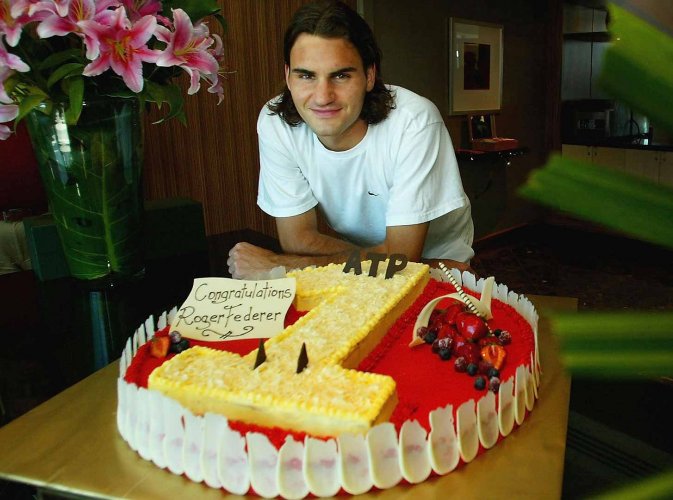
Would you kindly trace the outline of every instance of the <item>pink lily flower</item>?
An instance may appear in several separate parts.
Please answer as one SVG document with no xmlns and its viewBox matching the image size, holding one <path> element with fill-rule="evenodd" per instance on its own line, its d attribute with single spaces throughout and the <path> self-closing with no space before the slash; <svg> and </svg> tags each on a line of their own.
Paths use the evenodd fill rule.
<svg viewBox="0 0 673 500">
<path fill-rule="evenodd" d="M 91 27 L 86 21 L 94 20 L 103 25 L 109 25 L 113 21 L 114 13 L 109 7 L 118 5 L 117 0 L 71 0 L 68 5 L 68 9 L 65 16 L 61 15 L 56 4 L 46 1 L 40 2 L 41 8 L 44 13 L 44 18 L 37 28 L 39 38 L 48 38 L 54 36 L 65 36 L 74 32 L 84 38 L 86 49 L 86 57 L 91 60 L 95 59 L 99 53 L 99 44 L 98 39 Z"/>
<path fill-rule="evenodd" d="M 15 0 L 11 6 L 11 15 L 16 18 L 22 15 L 26 14 L 30 15 L 34 6 L 43 0 Z"/>
<path fill-rule="evenodd" d="M 8 122 L 14 120 L 18 115 L 19 111 L 19 107 L 16 105 L 0 105 L 0 123 Z M 8 138 L 11 134 L 11 130 L 8 126 L 4 125 L 0 125 L 0 140 L 4 140 Z"/>
<path fill-rule="evenodd" d="M 8 52 L 3 40 L 4 36 L 0 32 L 0 67 L 4 66 L 10 69 L 15 70 L 21 72 L 26 72 L 30 71 L 30 67 L 18 56 L 14 54 Z"/>
<path fill-rule="evenodd" d="M 188 15 L 181 9 L 173 9 L 174 32 L 162 26 L 157 26 L 157 38 L 167 43 L 167 46 L 156 62 L 157 66 L 169 67 L 178 66 L 184 69 L 190 76 L 190 86 L 187 94 L 195 94 L 200 88 L 200 79 L 204 78 L 211 82 L 211 88 L 216 88 L 218 81 L 219 63 L 215 56 L 218 49 L 209 49 L 215 40 L 210 36 L 207 26 L 201 22 L 194 28 Z M 221 50 L 221 40 L 217 37 L 218 42 Z"/>
<path fill-rule="evenodd" d="M 156 16 L 162 10 L 162 5 L 160 0 L 121 0 L 121 4 L 125 7 L 130 19 L 134 21 L 146 15 Z"/>
<path fill-rule="evenodd" d="M 156 62 L 161 51 L 149 49 L 146 44 L 153 35 L 157 25 L 156 20 L 153 16 L 144 16 L 135 23 L 130 22 L 123 7 L 119 7 L 114 12 L 114 23 L 109 26 L 104 26 L 92 21 L 86 22 L 100 45 L 100 56 L 85 67 L 82 74 L 86 76 L 98 76 L 111 67 L 115 73 L 121 76 L 129 89 L 137 93 L 142 91 L 144 82 L 142 74 L 142 62 Z"/>
<path fill-rule="evenodd" d="M 19 8 L 26 4 L 29 6 L 28 11 L 31 15 L 37 11 L 42 10 L 47 10 L 55 12 L 62 17 L 66 16 L 70 7 L 71 0 L 18 0 L 18 4 L 17 8 Z"/>
<path fill-rule="evenodd" d="M 29 15 L 27 11 L 19 11 L 19 15 L 16 16 L 12 14 L 15 9 L 12 0 L 0 0 L 0 32 L 5 34 L 8 44 L 13 47 L 17 45 L 20 39 L 22 31 L 24 25 L 33 20 Z"/>
</svg>

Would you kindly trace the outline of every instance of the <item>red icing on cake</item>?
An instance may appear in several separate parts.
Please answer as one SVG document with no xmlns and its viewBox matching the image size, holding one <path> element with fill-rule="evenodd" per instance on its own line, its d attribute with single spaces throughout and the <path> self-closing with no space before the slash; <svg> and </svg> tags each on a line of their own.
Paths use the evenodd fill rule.
<svg viewBox="0 0 673 500">
<path fill-rule="evenodd" d="M 433 298 L 455 292 L 452 285 L 431 280 L 413 305 L 403 314 L 376 348 L 363 360 L 357 369 L 392 376 L 397 385 L 398 404 L 390 420 L 398 430 L 405 421 L 415 418 L 428 432 L 430 428 L 428 417 L 430 411 L 451 403 L 455 409 L 470 398 L 476 400 L 485 395 L 485 390 L 474 389 L 474 378 L 464 373 L 457 373 L 454 368 L 454 358 L 444 361 L 431 351 L 430 345 L 425 344 L 412 348 L 408 347 L 416 318 L 424 306 Z M 504 381 L 514 376 L 517 366 L 530 364 L 531 354 L 535 349 L 534 333 L 529 323 L 510 306 L 494 299 L 491 304 L 494 318 L 488 322 L 492 330 L 498 329 L 507 330 L 512 334 L 512 342 L 507 347 L 507 361 L 500 374 L 500 379 Z M 139 348 L 124 377 L 127 382 L 146 388 L 149 373 L 166 360 L 152 357 L 149 353 L 149 343 Z M 288 434 L 297 440 L 303 440 L 304 434 L 273 428 L 264 428 L 240 422 L 230 422 L 230 427 L 244 434 L 249 431 L 262 432 L 279 449 Z M 258 347 L 259 339 L 219 342 L 203 342 L 190 340 L 193 344 L 245 354 Z M 302 315 L 292 307 L 286 316 L 286 325 L 291 324 Z M 167 335 L 170 327 L 166 327 L 155 335 Z"/>
</svg>

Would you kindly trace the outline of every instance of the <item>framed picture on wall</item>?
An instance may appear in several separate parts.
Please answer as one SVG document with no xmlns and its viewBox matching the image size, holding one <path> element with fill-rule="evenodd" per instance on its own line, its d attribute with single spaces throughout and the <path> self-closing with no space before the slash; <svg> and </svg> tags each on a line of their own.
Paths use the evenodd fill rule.
<svg viewBox="0 0 673 500">
<path fill-rule="evenodd" d="M 501 110 L 503 58 L 503 29 L 501 25 L 473 21 L 451 17 L 449 21 L 449 109 L 450 115 L 478 114 Z"/>
</svg>

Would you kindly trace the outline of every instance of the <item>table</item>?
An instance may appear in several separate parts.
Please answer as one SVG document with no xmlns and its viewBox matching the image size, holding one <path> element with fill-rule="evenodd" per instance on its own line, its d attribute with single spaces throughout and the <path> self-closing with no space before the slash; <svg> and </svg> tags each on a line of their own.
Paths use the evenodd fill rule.
<svg viewBox="0 0 673 500">
<path fill-rule="evenodd" d="M 222 499 L 222 492 L 159 469 L 133 452 L 118 434 L 116 427 L 116 379 L 118 375 L 118 362 L 114 362 L 100 370 L 0 429 L 0 478 L 32 485 L 49 493 L 104 498 L 183 498 Z M 574 310 L 578 305 L 576 299 L 556 297 L 530 296 L 542 316 L 540 324 L 540 348 L 543 373 L 539 398 L 533 411 L 522 425 L 494 448 L 446 476 L 433 478 L 416 486 L 401 485 L 381 492 L 372 492 L 358 497 L 371 499 L 432 498 L 449 495 L 456 498 L 560 498 L 562 481 L 570 387 L 570 381 L 560 365 L 556 343 L 543 316 L 549 310 Z"/>
<path fill-rule="evenodd" d="M 456 149 L 456 157 L 458 161 L 463 187 L 471 203 L 473 220 L 475 229 L 475 240 L 492 233 L 497 227 L 508 205 L 508 169 L 512 161 L 527 154 L 529 150 L 525 147 L 508 150 L 487 152 L 464 149 Z"/>
</svg>

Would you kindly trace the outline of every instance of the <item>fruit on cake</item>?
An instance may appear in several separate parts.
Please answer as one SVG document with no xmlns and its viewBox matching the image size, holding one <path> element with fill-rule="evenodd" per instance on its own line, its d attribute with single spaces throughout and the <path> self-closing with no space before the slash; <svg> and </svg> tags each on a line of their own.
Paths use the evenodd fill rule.
<svg viewBox="0 0 673 500">
<path fill-rule="evenodd" d="M 336 264 L 289 273 L 296 281 L 295 306 L 286 319 L 287 329 L 256 347 L 236 345 L 236 341 L 186 347 L 187 342 L 160 317 L 157 333 L 151 320 L 130 339 L 120 362 L 117 423 L 121 436 L 143 457 L 172 472 L 241 495 L 251 490 L 265 497 L 280 495 L 289 498 L 332 495 L 342 490 L 354 494 L 393 486 L 403 479 L 414 484 L 432 475 L 449 473 L 462 461 L 467 463 L 513 430 L 533 407 L 539 383 L 537 344 L 537 314 L 529 301 L 488 280 L 477 280 L 467 272 L 447 284 L 436 270 L 432 280 L 427 266 L 411 262 L 386 279 L 387 263 L 363 262 L 360 274 Z M 429 389 L 422 381 L 430 377 L 436 382 Z"/>
</svg>

